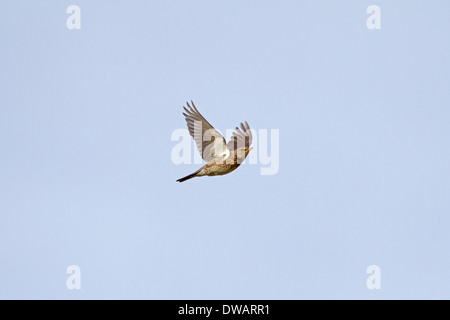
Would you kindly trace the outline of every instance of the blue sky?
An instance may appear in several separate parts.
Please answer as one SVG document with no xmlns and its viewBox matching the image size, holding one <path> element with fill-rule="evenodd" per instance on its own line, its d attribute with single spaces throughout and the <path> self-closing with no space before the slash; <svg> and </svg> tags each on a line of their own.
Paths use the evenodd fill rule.
<svg viewBox="0 0 450 320">
<path fill-rule="evenodd" d="M 57 299 L 402 299 L 449 299 L 450 148 L 450 46 L 449 1 L 221 1 L 4 1 L 0 6 L 0 85 L 0 176 L 0 298 Z M 260 175 L 261 164 L 244 165 L 227 176 L 198 178 L 179 184 L 176 180 L 200 168 L 198 164 L 173 164 L 171 132 L 185 126 L 181 107 L 191 98 L 208 121 L 223 132 L 246 120 L 255 129 L 279 130 L 280 167 L 276 175 Z M 68 30 L 66 7 L 74 4 L 81 8 L 81 30 Z M 368 30 L 366 7 L 374 4 L 381 8 L 381 30 Z M 81 290 L 68 290 L 66 267 L 77 264 L 81 271 Z M 366 268 L 375 264 L 381 269 L 381 290 L 368 290 Z"/>
</svg>

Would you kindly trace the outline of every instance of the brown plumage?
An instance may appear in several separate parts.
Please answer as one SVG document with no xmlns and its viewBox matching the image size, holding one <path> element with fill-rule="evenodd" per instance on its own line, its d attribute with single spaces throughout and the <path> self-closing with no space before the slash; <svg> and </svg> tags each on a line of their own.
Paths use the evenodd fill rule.
<svg viewBox="0 0 450 320">
<path fill-rule="evenodd" d="M 249 126 L 247 122 L 240 124 L 240 128 L 237 127 L 227 145 L 223 137 L 200 113 L 195 106 L 191 99 L 192 106 L 186 101 L 188 108 L 184 107 L 186 113 L 182 113 L 185 117 L 190 134 L 193 138 L 202 157 L 207 163 L 197 171 L 187 176 L 177 180 L 179 183 L 195 177 L 204 176 L 208 176 L 225 175 L 235 170 L 245 159 L 252 148 L 250 148 L 252 141 L 252 134 Z"/>
</svg>

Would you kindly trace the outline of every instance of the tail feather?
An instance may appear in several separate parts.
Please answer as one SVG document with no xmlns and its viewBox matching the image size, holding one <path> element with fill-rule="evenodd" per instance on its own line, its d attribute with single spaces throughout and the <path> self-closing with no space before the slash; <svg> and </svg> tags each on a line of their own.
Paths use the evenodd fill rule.
<svg viewBox="0 0 450 320">
<path fill-rule="evenodd" d="M 196 177 L 197 172 L 195 172 L 191 174 L 182 178 L 178 179 L 177 182 L 181 182 L 180 183 L 190 179 Z"/>
</svg>

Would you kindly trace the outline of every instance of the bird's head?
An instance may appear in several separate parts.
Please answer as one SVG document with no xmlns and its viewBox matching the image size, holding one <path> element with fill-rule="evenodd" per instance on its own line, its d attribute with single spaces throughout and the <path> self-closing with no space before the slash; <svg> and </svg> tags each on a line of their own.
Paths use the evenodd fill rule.
<svg viewBox="0 0 450 320">
<path fill-rule="evenodd" d="M 254 148 L 251 147 L 241 147 L 243 148 L 238 148 L 236 151 L 237 161 L 239 164 L 243 162 L 247 156 L 249 152 Z"/>
</svg>

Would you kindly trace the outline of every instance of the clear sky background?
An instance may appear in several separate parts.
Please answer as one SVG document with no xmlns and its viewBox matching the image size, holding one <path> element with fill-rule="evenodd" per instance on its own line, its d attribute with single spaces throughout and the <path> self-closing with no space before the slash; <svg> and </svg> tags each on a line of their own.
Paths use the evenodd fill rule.
<svg viewBox="0 0 450 320">
<path fill-rule="evenodd" d="M 0 298 L 61 299 L 351 299 L 450 299 L 450 30 L 450 1 L 204 1 L 1 1 L 0 14 Z M 199 164 L 173 164 L 171 132 L 187 126 L 181 113 L 186 100 L 192 99 L 208 121 L 223 132 L 246 120 L 254 129 L 280 129 L 280 166 L 277 175 L 260 175 L 261 164 L 244 165 L 227 176 L 198 178 L 179 184 L 175 180 L 199 169 Z M 81 30 L 68 30 L 66 8 L 74 3 L 81 7 Z M 381 8 L 381 31 L 366 28 L 367 6 L 374 4 Z M 81 290 L 69 290 L 66 285 L 68 265 L 78 265 L 81 270 Z M 368 290 L 366 268 L 377 264 L 381 270 L 381 289 Z"/>
</svg>

